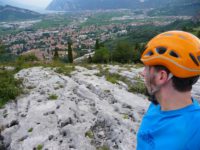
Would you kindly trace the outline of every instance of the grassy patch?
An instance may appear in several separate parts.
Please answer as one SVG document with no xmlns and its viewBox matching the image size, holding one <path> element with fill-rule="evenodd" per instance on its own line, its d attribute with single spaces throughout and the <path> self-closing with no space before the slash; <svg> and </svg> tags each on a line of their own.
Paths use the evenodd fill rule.
<svg viewBox="0 0 200 150">
<path fill-rule="evenodd" d="M 14 71 L 0 70 L 0 108 L 4 106 L 8 101 L 13 100 L 19 95 L 22 93 L 22 89 L 21 87 L 22 81 L 20 80 L 15 79 L 14 76 L 14 75 L 16 72 Z"/>
<path fill-rule="evenodd" d="M 124 114 L 123 117 L 123 119 L 129 119 L 129 115 L 128 114 Z"/>
<path fill-rule="evenodd" d="M 43 146 L 44 145 L 39 144 L 37 147 L 37 150 L 42 150 Z"/>
<path fill-rule="evenodd" d="M 31 128 L 27 131 L 30 132 L 34 131 L 33 130 L 33 128 Z"/>
<path fill-rule="evenodd" d="M 72 18 L 68 15 L 66 14 L 64 15 L 54 15 L 48 16 L 42 19 L 42 21 L 37 23 L 38 24 L 35 24 L 31 27 L 34 29 L 47 29 L 55 27 L 64 26 L 70 25 L 68 24 L 72 22 Z"/>
<path fill-rule="evenodd" d="M 134 65 L 134 69 L 135 67 L 136 69 L 144 67 L 145 66 L 141 63 L 138 63 Z"/>
<path fill-rule="evenodd" d="M 106 73 L 105 76 L 107 81 L 112 82 L 110 83 L 117 84 L 119 80 L 120 81 L 121 81 L 125 83 L 128 83 L 127 79 L 124 77 L 120 75 L 115 73 L 111 74 L 112 73 Z"/>
<path fill-rule="evenodd" d="M 67 65 L 59 67 L 54 71 L 60 74 L 67 75 L 65 76 L 70 76 L 71 72 L 75 70 L 75 67 L 73 66 L 68 66 Z"/>
<path fill-rule="evenodd" d="M 80 66 L 88 69 L 89 70 L 93 70 L 94 68 L 92 64 L 82 63 L 84 64 L 80 64 Z"/>
<path fill-rule="evenodd" d="M 133 80 L 136 82 L 132 83 L 131 84 L 130 79 L 127 78 L 115 73 L 111 74 L 113 73 L 110 73 L 108 69 L 102 70 L 104 69 L 100 68 L 100 72 L 94 75 L 101 76 L 105 76 L 106 80 L 114 84 L 117 84 L 119 80 L 120 81 L 121 81 L 128 85 L 128 91 L 134 93 L 146 94 L 146 87 L 143 80 L 139 77 L 136 76 Z"/>
<path fill-rule="evenodd" d="M 97 150 L 110 150 L 110 148 L 108 146 L 104 145 L 102 146 L 97 148 Z"/>
<path fill-rule="evenodd" d="M 89 137 L 90 139 L 94 138 L 94 136 L 93 132 L 90 130 L 85 133 L 85 137 Z"/>
<path fill-rule="evenodd" d="M 59 85 L 59 88 L 64 88 L 64 86 L 63 85 Z"/>
<path fill-rule="evenodd" d="M 108 93 L 112 92 L 109 90 L 104 90 L 104 92 Z"/>
<path fill-rule="evenodd" d="M 146 87 L 143 80 L 139 77 L 135 77 L 134 80 L 135 80 L 135 84 L 129 85 L 129 90 L 127 91 L 134 93 L 140 93 L 145 95 L 146 91 Z"/>
<path fill-rule="evenodd" d="M 69 76 L 71 72 L 75 70 L 75 66 L 71 64 L 66 64 L 60 61 L 52 61 L 48 63 L 43 61 L 40 61 L 32 55 L 28 55 L 26 56 L 20 56 L 13 65 L 14 66 L 16 67 L 16 71 L 20 71 L 22 69 L 34 67 L 38 67 L 40 66 L 45 67 L 56 68 L 55 71 L 55 72 Z"/>
<path fill-rule="evenodd" d="M 106 76 L 106 80 L 114 84 L 117 84 L 118 78 L 115 76 Z"/>
<path fill-rule="evenodd" d="M 57 100 L 58 98 L 58 96 L 54 94 L 50 94 L 52 95 L 49 95 L 48 99 L 51 100 Z"/>
</svg>

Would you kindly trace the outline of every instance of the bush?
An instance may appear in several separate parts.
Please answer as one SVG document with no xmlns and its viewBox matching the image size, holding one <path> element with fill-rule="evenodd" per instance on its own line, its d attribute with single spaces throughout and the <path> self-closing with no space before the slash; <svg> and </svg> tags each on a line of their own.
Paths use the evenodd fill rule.
<svg viewBox="0 0 200 150">
<path fill-rule="evenodd" d="M 106 73 L 106 80 L 114 84 L 119 83 L 117 82 L 122 79 L 120 79 L 121 76 L 117 74 L 112 74 L 108 73 L 107 75 Z"/>
<path fill-rule="evenodd" d="M 134 77 L 135 83 L 135 84 L 129 86 L 129 90 L 128 91 L 130 92 L 144 94 L 145 96 L 146 92 L 146 87 L 144 83 L 141 79 L 136 77 L 135 79 Z"/>
<path fill-rule="evenodd" d="M 90 139 L 94 138 L 94 136 L 93 132 L 90 130 L 85 133 L 85 137 L 89 137 Z"/>
<path fill-rule="evenodd" d="M 24 55 L 20 56 L 17 58 L 15 63 L 16 67 L 16 71 L 19 71 L 24 68 L 27 68 L 35 66 L 37 64 L 35 62 L 39 61 L 38 60 L 38 59 L 35 55 L 31 54 L 29 55 Z"/>
<path fill-rule="evenodd" d="M 31 128 L 27 131 L 30 132 L 34 131 L 33 130 L 33 128 Z"/>
<path fill-rule="evenodd" d="M 65 65 L 67 66 L 61 66 L 59 67 L 54 71 L 60 74 L 63 74 L 67 76 L 70 76 L 70 73 L 75 70 L 75 67 L 73 66 L 69 66 Z"/>
<path fill-rule="evenodd" d="M 112 60 L 116 61 L 117 62 L 124 63 L 128 63 L 132 61 L 133 59 L 133 51 L 129 43 L 125 42 L 121 42 L 117 43 L 117 45 L 113 52 Z"/>
<path fill-rule="evenodd" d="M 32 61 L 30 62 L 34 61 L 38 61 L 38 58 L 33 54 L 28 54 L 30 55 L 25 55 L 19 56 L 18 60 L 26 62 Z"/>
<path fill-rule="evenodd" d="M 48 99 L 53 100 L 57 100 L 58 96 L 54 94 L 50 94 L 52 95 L 49 95 Z"/>
<path fill-rule="evenodd" d="M 104 145 L 102 146 L 97 148 L 97 150 L 110 150 L 110 148 L 108 146 Z"/>
<path fill-rule="evenodd" d="M 96 50 L 94 55 L 93 60 L 95 63 L 108 63 L 109 61 L 109 50 L 107 48 L 103 47 L 99 48 L 101 49 Z"/>
<path fill-rule="evenodd" d="M 42 150 L 43 146 L 44 145 L 39 144 L 37 147 L 37 150 Z"/>
<path fill-rule="evenodd" d="M 14 100 L 21 92 L 22 94 L 22 90 L 20 86 L 22 82 L 21 81 L 14 78 L 14 77 L 15 72 L 12 71 L 0 70 L 0 84 L 1 82 L 0 87 L 0 107 L 2 107 L 10 100 Z"/>
<path fill-rule="evenodd" d="M 5 46 L 0 44 L 0 63 L 6 63 L 15 61 L 16 57 L 16 55 L 12 54 L 8 51 L 6 50 Z"/>
</svg>

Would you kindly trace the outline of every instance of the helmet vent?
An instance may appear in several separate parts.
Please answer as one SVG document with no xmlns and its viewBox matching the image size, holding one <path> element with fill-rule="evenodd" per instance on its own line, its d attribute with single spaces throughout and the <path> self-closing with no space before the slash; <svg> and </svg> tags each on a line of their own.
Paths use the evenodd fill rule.
<svg viewBox="0 0 200 150">
<path fill-rule="evenodd" d="M 150 50 L 145 56 L 152 56 L 153 54 L 154 53 Z"/>
<path fill-rule="evenodd" d="M 190 57 L 197 66 L 199 66 L 199 63 L 198 62 L 192 53 L 188 54 L 190 55 Z"/>
<path fill-rule="evenodd" d="M 174 57 L 179 58 L 179 56 L 176 52 L 172 51 L 169 53 L 169 54 Z"/>
<path fill-rule="evenodd" d="M 200 56 L 197 57 L 199 62 L 200 62 Z"/>
<path fill-rule="evenodd" d="M 160 54 L 164 54 L 165 53 L 167 49 L 164 47 L 157 47 L 156 50 L 156 52 Z"/>
</svg>

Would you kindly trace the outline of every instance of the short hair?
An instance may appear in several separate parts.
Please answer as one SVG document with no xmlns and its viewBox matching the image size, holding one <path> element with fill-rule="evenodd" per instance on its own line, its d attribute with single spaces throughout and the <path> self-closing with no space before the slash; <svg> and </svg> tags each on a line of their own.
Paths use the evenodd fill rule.
<svg viewBox="0 0 200 150">
<path fill-rule="evenodd" d="M 181 78 L 174 76 L 172 78 L 173 87 L 178 91 L 181 92 L 187 92 L 192 90 L 192 86 L 198 81 L 199 77 L 199 76 L 190 77 L 186 78 Z M 154 66 L 154 67 L 156 71 L 165 70 L 167 73 L 168 75 L 170 72 L 170 70 L 164 66 L 161 65 L 158 65 Z"/>
</svg>

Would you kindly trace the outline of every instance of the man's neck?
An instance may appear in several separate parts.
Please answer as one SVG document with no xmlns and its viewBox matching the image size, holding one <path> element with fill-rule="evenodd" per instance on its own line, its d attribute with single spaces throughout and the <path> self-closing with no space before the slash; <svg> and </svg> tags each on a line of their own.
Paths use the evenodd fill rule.
<svg viewBox="0 0 200 150">
<path fill-rule="evenodd" d="M 191 92 L 190 91 L 188 92 L 179 92 L 175 90 L 171 89 L 166 90 L 168 91 L 161 90 L 157 95 L 156 93 L 156 97 L 161 107 L 161 110 L 164 111 L 175 110 L 183 108 L 191 104 L 192 104 L 191 96 Z"/>
</svg>

